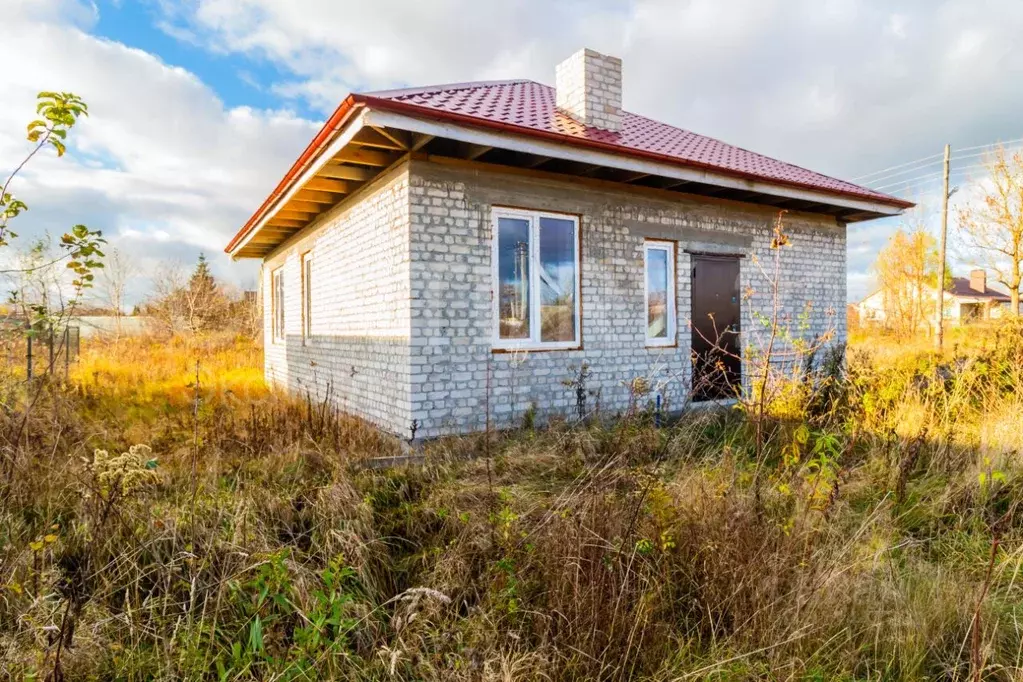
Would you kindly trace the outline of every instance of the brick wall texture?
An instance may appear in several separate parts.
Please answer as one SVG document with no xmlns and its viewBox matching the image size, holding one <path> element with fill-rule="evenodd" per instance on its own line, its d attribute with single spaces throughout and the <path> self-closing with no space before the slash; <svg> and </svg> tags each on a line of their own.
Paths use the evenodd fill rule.
<svg viewBox="0 0 1023 682">
<path fill-rule="evenodd" d="M 410 340 L 409 175 L 405 167 L 377 180 L 349 203 L 340 205 L 265 260 L 262 270 L 266 378 L 271 384 L 320 401 L 327 397 L 342 409 L 399 434 L 412 420 L 410 396 Z M 272 308 L 271 275 L 282 267 L 285 280 L 285 340 L 274 342 L 271 333 Z M 302 281 L 302 255 L 311 258 L 310 288 L 312 308 L 310 334 L 303 336 Z"/>
<path fill-rule="evenodd" d="M 780 250 L 770 249 L 776 212 L 769 208 L 688 197 L 671 198 L 416 160 L 394 170 L 268 257 L 263 268 L 264 291 L 270 292 L 270 271 L 285 267 L 287 339 L 281 344 L 270 340 L 271 296 L 265 296 L 267 380 L 295 391 L 323 397 L 393 433 L 406 436 L 414 419 L 418 436 L 427 437 L 482 430 L 489 416 L 495 428 L 516 424 L 532 409 L 540 419 L 576 411 L 575 391 L 563 385 L 584 361 L 590 367 L 588 407 L 609 415 L 629 408 L 629 381 L 644 376 L 670 409 L 683 408 L 689 392 L 690 366 L 691 251 L 739 253 L 743 351 L 767 344 L 759 316 L 779 317 L 803 339 L 828 336 L 838 342 L 845 338 L 845 227 L 826 215 L 790 214 L 783 221 L 791 244 Z M 495 205 L 578 215 L 581 235 L 581 350 L 493 352 L 491 209 Z M 643 247 L 646 238 L 677 242 L 676 282 L 678 342 L 675 347 L 646 347 Z M 301 256 L 312 255 L 312 335 L 303 340 L 301 313 Z"/>
<path fill-rule="evenodd" d="M 559 108 L 584 124 L 614 131 L 620 130 L 622 118 L 622 63 L 619 58 L 600 54 L 590 49 L 581 49 L 556 67 L 556 103 Z"/>
</svg>

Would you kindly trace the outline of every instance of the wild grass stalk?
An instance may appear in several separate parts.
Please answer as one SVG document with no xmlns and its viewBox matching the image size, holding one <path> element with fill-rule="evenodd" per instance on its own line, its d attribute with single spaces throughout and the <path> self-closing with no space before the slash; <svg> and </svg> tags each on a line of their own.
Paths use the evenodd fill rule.
<svg viewBox="0 0 1023 682">
<path fill-rule="evenodd" d="M 0 497 L 0 668 L 12 679 L 409 679 L 648 679 L 1016 679 L 1021 675 L 1023 534 L 1015 511 L 1023 484 L 1018 396 L 1023 385 L 1023 334 L 1008 326 L 948 357 L 859 346 L 832 383 L 814 382 L 811 393 L 780 392 L 765 406 L 760 443 L 742 410 L 691 413 L 660 426 L 640 401 L 627 420 L 553 421 L 549 427 L 446 439 L 424 444 L 425 465 L 376 472 L 360 465 L 365 457 L 398 453 L 401 445 L 329 405 L 274 394 L 261 387 L 258 349 L 231 337 L 162 343 L 126 340 L 86 350 L 69 386 L 43 382 L 30 414 L 19 385 L 4 385 L 0 437 L 6 475 Z"/>
</svg>

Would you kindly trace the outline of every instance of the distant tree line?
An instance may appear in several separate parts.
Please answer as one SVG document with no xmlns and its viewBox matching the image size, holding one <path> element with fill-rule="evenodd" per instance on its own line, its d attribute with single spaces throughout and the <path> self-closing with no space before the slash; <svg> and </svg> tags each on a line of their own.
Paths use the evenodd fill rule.
<svg viewBox="0 0 1023 682">
<path fill-rule="evenodd" d="M 176 266 L 165 266 L 155 276 L 153 282 L 154 290 L 152 298 L 140 307 L 142 314 L 149 316 L 157 327 L 165 333 L 195 335 L 214 332 L 232 332 L 257 337 L 261 329 L 261 315 L 254 292 L 240 292 L 226 286 L 215 278 L 204 255 L 200 254 L 197 262 L 191 273 L 186 276 L 183 270 Z"/>
</svg>

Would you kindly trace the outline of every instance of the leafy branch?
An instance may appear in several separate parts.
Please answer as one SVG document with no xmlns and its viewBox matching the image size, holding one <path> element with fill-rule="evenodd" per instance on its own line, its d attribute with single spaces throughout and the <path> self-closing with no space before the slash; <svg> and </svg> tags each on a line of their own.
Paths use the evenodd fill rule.
<svg viewBox="0 0 1023 682">
<path fill-rule="evenodd" d="M 28 206 L 9 191 L 13 181 L 36 155 L 46 147 L 52 147 L 60 158 L 66 153 L 67 135 L 81 117 L 88 115 L 88 105 L 74 93 L 45 91 L 38 94 L 36 112 L 38 117 L 27 125 L 27 139 L 33 146 L 5 180 L 0 191 L 0 247 L 8 246 L 17 234 L 10 229 L 11 221 L 28 210 Z M 65 259 L 72 275 L 71 286 L 74 292 L 69 305 L 73 308 L 83 291 L 93 286 L 94 276 L 93 271 L 103 267 L 101 247 L 106 243 L 99 230 L 92 230 L 78 223 L 60 238 L 61 256 L 42 267 L 47 267 Z M 24 308 L 32 313 L 34 329 L 54 322 L 46 305 L 21 303 Z M 26 273 L 40 268 L 36 267 L 25 271 L 16 270 L 3 272 Z"/>
</svg>

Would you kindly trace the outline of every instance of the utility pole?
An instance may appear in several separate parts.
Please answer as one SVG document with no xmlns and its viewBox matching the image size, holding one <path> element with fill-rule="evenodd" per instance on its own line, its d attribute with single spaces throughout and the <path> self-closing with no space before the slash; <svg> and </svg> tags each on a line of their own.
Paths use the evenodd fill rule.
<svg viewBox="0 0 1023 682">
<path fill-rule="evenodd" d="M 947 224 L 948 214 L 948 206 L 950 195 L 949 186 L 950 164 L 950 145 L 946 144 L 944 149 L 943 186 L 943 197 L 941 227 L 939 271 L 937 286 L 937 324 L 936 335 L 937 349 L 941 352 L 943 341 L 944 286 L 946 263 Z"/>
</svg>

